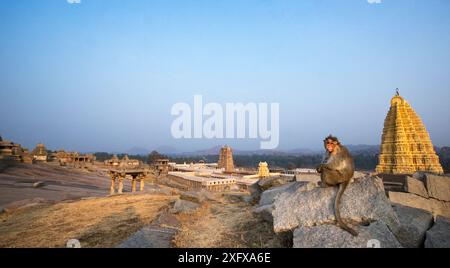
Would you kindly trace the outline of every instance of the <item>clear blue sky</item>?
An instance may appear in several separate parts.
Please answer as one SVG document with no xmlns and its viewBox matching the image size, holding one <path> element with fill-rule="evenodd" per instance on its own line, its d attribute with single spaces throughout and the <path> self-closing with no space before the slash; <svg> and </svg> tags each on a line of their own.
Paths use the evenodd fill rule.
<svg viewBox="0 0 450 268">
<path fill-rule="evenodd" d="M 383 0 L 381 4 L 370 4 L 365 0 L 201 0 L 184 1 L 160 0 L 82 0 L 80 4 L 70 4 L 65 0 L 2 0 L 0 4 L 0 134 L 5 138 L 33 148 L 37 142 L 44 142 L 51 149 L 61 148 L 84 151 L 121 151 L 136 146 L 150 149 L 164 145 L 173 146 L 184 152 L 225 143 L 244 149 L 257 149 L 260 141 L 175 140 L 171 137 L 170 126 L 174 118 L 170 114 L 171 106 L 178 101 L 192 103 L 194 94 L 203 94 L 205 102 L 280 102 L 280 149 L 320 148 L 323 137 L 332 132 L 348 144 L 379 144 L 384 119 L 396 86 L 420 115 L 437 146 L 450 145 L 450 105 L 450 0 Z"/>
</svg>

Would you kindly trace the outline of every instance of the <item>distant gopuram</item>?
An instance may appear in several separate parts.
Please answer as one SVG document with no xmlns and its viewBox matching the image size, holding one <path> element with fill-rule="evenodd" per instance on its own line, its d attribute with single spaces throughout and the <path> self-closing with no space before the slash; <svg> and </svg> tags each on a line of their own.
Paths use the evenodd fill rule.
<svg viewBox="0 0 450 268">
<path fill-rule="evenodd" d="M 443 170 L 428 133 L 422 121 L 409 104 L 399 93 L 397 89 L 397 94 L 392 98 L 390 109 L 385 120 L 379 159 L 379 164 L 376 169 L 377 173 L 390 174 L 412 174 L 418 171 L 422 171 L 440 174 L 443 174 Z"/>
<path fill-rule="evenodd" d="M 227 146 L 223 146 L 225 147 L 222 147 L 220 152 L 218 165 L 219 169 L 224 169 L 226 173 L 232 173 L 235 171 L 233 157 L 231 148 Z"/>
</svg>

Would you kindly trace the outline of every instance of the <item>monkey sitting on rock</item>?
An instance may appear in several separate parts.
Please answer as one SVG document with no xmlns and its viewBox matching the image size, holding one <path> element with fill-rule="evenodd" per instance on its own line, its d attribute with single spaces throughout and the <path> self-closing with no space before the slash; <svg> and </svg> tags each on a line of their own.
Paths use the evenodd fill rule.
<svg viewBox="0 0 450 268">
<path fill-rule="evenodd" d="M 321 174 L 321 187 L 331 187 L 339 185 L 339 190 L 336 197 L 335 204 L 335 216 L 340 227 L 354 236 L 358 236 L 357 232 L 345 224 L 342 219 L 340 213 L 340 205 L 342 196 L 349 184 L 354 174 L 355 168 L 354 161 L 347 148 L 340 143 L 338 138 L 331 135 L 324 139 L 324 146 L 326 150 L 326 154 L 322 163 L 317 167 L 317 171 Z"/>
</svg>

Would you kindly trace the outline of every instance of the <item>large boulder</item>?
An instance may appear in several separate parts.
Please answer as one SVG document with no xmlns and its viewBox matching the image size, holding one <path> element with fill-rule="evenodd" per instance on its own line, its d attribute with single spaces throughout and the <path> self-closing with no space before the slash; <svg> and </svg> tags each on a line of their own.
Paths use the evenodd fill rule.
<svg viewBox="0 0 450 268">
<path fill-rule="evenodd" d="M 384 222 L 375 222 L 367 226 L 361 226 L 355 227 L 359 234 L 356 238 L 349 233 L 334 225 L 323 225 L 312 227 L 300 227 L 294 231 L 294 248 L 366 248 L 370 247 L 393 248 L 401 248 L 400 244 Z"/>
<path fill-rule="evenodd" d="M 273 224 L 273 217 L 272 213 L 274 208 L 274 202 L 281 194 L 286 193 L 293 193 L 297 191 L 303 191 L 310 190 L 316 187 L 316 183 L 298 182 L 294 182 L 285 185 L 268 190 L 262 193 L 259 204 L 260 205 L 253 210 L 254 214 L 259 214 L 265 220 Z"/>
<path fill-rule="evenodd" d="M 269 190 L 263 192 L 260 199 L 259 206 L 263 206 L 271 204 L 273 204 L 278 197 L 282 194 L 285 193 L 292 193 L 296 191 L 300 188 L 308 184 L 304 182 L 294 182 L 292 183 L 286 184 L 282 186 L 276 187 Z"/>
<path fill-rule="evenodd" d="M 277 199 L 274 204 L 273 216 L 274 220 L 274 230 L 278 233 L 293 230 L 299 227 L 310 227 L 328 224 L 334 224 L 336 221 L 334 207 L 335 199 L 338 191 L 338 187 L 331 187 L 327 188 L 315 188 L 311 190 L 303 191 L 300 189 L 293 193 L 286 192 L 280 195 Z M 383 183 L 380 178 L 367 176 L 359 179 L 350 184 L 343 196 L 341 207 L 341 215 L 344 221 L 348 221 L 360 223 L 369 223 L 377 221 L 383 221 L 394 233 L 398 230 L 400 223 L 385 193 Z"/>
<path fill-rule="evenodd" d="M 431 174 L 426 174 L 426 186 L 428 191 L 428 195 L 433 198 L 443 201 L 445 201 L 450 202 L 450 179 L 449 177 L 439 176 Z"/>
<path fill-rule="evenodd" d="M 403 247 L 408 248 L 422 248 L 425 240 L 426 232 L 430 229 L 433 224 L 433 216 L 431 213 L 423 210 L 399 205 L 395 205 L 394 209 L 400 221 L 401 226 L 399 230 L 396 234 L 397 239 L 401 243 Z"/>
<path fill-rule="evenodd" d="M 426 234 L 425 248 L 450 248 L 450 219 L 442 217 L 437 217 L 436 221 L 434 225 Z"/>
<path fill-rule="evenodd" d="M 45 183 L 41 181 L 33 183 L 32 187 L 35 188 L 40 188 L 45 186 Z"/>
<path fill-rule="evenodd" d="M 421 180 L 416 179 L 412 177 L 407 177 L 405 183 L 405 192 L 406 192 L 414 194 L 427 198 L 429 198 L 429 196 L 424 184 Z"/>
<path fill-rule="evenodd" d="M 432 198 L 428 199 L 414 194 L 407 193 L 393 192 L 389 192 L 389 198 L 392 203 L 415 208 L 421 209 L 429 212 L 436 216 L 441 215 L 450 218 L 450 202 L 446 202 L 437 200 Z"/>
</svg>

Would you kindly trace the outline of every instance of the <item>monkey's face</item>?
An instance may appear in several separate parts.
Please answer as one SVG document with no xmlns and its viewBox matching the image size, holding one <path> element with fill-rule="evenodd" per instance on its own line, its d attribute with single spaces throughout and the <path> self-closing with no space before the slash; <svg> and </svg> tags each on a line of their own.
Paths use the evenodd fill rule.
<svg viewBox="0 0 450 268">
<path fill-rule="evenodd" d="M 338 145 L 339 144 L 335 141 L 329 139 L 325 141 L 325 147 L 328 153 L 333 153 L 336 149 L 336 148 Z"/>
</svg>

